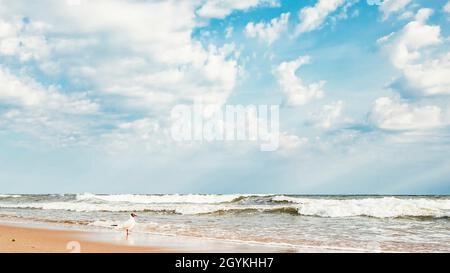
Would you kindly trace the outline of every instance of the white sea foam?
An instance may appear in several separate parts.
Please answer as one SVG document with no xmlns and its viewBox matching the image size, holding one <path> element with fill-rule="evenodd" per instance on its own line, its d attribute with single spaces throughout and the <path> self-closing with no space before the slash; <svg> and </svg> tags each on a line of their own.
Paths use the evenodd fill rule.
<svg viewBox="0 0 450 273">
<path fill-rule="evenodd" d="M 299 204 L 299 214 L 304 215 L 327 217 L 338 217 L 367 216 L 380 218 L 403 217 L 450 217 L 450 199 L 418 198 L 403 198 L 393 197 L 371 198 L 337 199 L 308 198 L 281 196 L 277 196 L 272 199 L 279 201 L 288 201 L 294 203 Z"/>
<path fill-rule="evenodd" d="M 168 195 L 139 195 L 129 194 L 107 195 L 99 195 L 88 193 L 76 195 L 76 200 L 99 200 L 111 202 L 125 202 L 146 204 L 159 203 L 183 203 L 206 204 L 219 203 L 230 202 L 239 197 L 243 196 L 245 195 L 210 195 L 192 194 L 182 195 L 178 194 Z"/>
<path fill-rule="evenodd" d="M 271 197 L 271 200 L 278 202 L 284 202 L 295 203 L 300 204 L 301 203 L 301 199 L 296 197 L 287 196 L 283 195 L 279 195 Z"/>
<path fill-rule="evenodd" d="M 81 212 L 104 211 L 114 212 L 145 211 L 159 213 L 173 213 L 187 215 L 205 214 L 219 212 L 225 213 L 228 211 L 239 212 L 240 210 L 245 211 L 251 210 L 256 212 L 259 211 L 266 211 L 283 208 L 283 206 L 262 205 L 244 206 L 221 204 L 204 204 L 200 205 L 196 204 L 136 204 L 127 203 L 129 204 L 118 203 L 98 204 L 78 202 L 34 202 L 32 203 L 0 203 L 0 208 L 13 208 L 32 209 L 55 210 L 63 210 Z"/>
<path fill-rule="evenodd" d="M 0 194 L 0 198 L 17 198 L 21 197 L 21 195 L 9 194 Z"/>
<path fill-rule="evenodd" d="M 294 196 L 274 195 L 261 196 L 245 195 L 245 203 L 232 202 L 243 195 L 102 195 L 82 194 L 70 201 L 11 202 L 7 200 L 0 202 L 0 208 L 24 208 L 50 210 L 63 210 L 80 212 L 103 211 L 115 212 L 140 211 L 169 214 L 173 213 L 186 215 L 207 214 L 216 213 L 221 214 L 245 212 L 256 213 L 270 212 L 275 213 L 285 213 L 309 216 L 328 217 L 342 217 L 365 216 L 380 218 L 409 217 L 450 217 L 450 198 L 411 198 L 401 197 L 333 198 L 296 197 Z M 281 201 L 289 202 L 284 204 L 278 203 Z M 266 202 L 258 203 L 262 199 Z"/>
</svg>

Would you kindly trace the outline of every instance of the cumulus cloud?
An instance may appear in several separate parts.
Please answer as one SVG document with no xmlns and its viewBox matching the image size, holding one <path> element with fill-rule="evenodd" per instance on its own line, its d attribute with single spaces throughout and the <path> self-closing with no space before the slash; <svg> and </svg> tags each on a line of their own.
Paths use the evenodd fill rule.
<svg viewBox="0 0 450 273">
<path fill-rule="evenodd" d="M 152 131 L 157 131 L 159 127 L 158 122 L 148 118 L 144 118 L 146 119 L 141 119 L 129 122 L 125 122 L 118 125 L 119 128 L 124 129 L 129 129 L 141 131 L 145 132 Z"/>
<path fill-rule="evenodd" d="M 49 46 L 43 34 L 49 27 L 43 22 L 28 22 L 25 19 L 21 20 L 16 19 L 11 22 L 0 20 L 0 55 L 7 56 L 17 56 L 21 61 L 38 60 L 48 56 L 49 52 Z"/>
<path fill-rule="evenodd" d="M 136 148 L 140 149 L 144 149 L 148 151 L 156 151 L 164 144 L 168 143 L 167 138 L 164 134 L 165 133 L 158 120 L 150 118 L 143 118 L 140 119 L 119 123 L 113 130 L 109 131 L 101 136 L 101 139 L 104 140 L 104 145 L 109 153 L 113 154 L 122 151 Z"/>
<path fill-rule="evenodd" d="M 450 13 L 450 0 L 444 7 L 444 11 L 448 13 Z"/>
<path fill-rule="evenodd" d="M 22 63 L 33 61 L 42 63 L 47 62 L 59 54 L 77 53 L 85 47 L 92 46 L 97 44 L 97 39 L 84 39 L 75 37 L 53 36 L 47 35 L 55 30 L 53 26 L 43 21 L 35 21 L 25 17 L 17 19 L 21 17 L 14 16 L 8 20 L 0 20 L 0 56 L 16 58 Z"/>
<path fill-rule="evenodd" d="M 275 7 L 280 5 L 278 0 L 208 0 L 198 9 L 197 14 L 202 17 L 211 18 L 224 18 L 229 15 L 235 10 L 239 10 L 244 11 L 254 7 L 261 6 L 268 6 Z"/>
<path fill-rule="evenodd" d="M 283 153 L 289 152 L 297 149 L 303 147 L 309 143 L 309 139 L 305 137 L 300 137 L 294 134 L 290 134 L 286 132 L 284 132 L 280 134 L 279 139 L 279 151 Z"/>
<path fill-rule="evenodd" d="M 405 9 L 412 1 L 413 0 L 384 0 L 379 7 L 380 10 L 383 14 L 383 20 L 386 20 L 390 15 L 395 13 L 399 13 Z"/>
<path fill-rule="evenodd" d="M 427 25 L 426 21 L 432 13 L 432 9 L 420 9 L 418 12 L 414 20 L 403 27 L 403 29 L 397 33 L 391 33 L 390 35 L 383 37 L 378 40 L 379 43 L 389 48 L 390 52 L 390 56 L 393 63 L 399 69 L 403 68 L 413 61 L 420 57 L 420 49 L 431 45 L 435 45 L 441 43 L 441 31 L 439 26 L 435 25 Z"/>
<path fill-rule="evenodd" d="M 26 134 L 45 142 L 54 147 L 65 147 L 71 145 L 87 145 L 91 137 L 89 131 L 91 125 L 88 118 L 100 115 L 100 106 L 91 100 L 83 93 L 64 93 L 56 86 L 44 86 L 30 77 L 23 75 L 15 75 L 6 69 L 0 67 L 0 105 L 5 106 L 4 111 L 0 111 L 0 128 L 4 130 Z M 98 125 L 102 122 L 97 121 Z"/>
<path fill-rule="evenodd" d="M 339 123 L 341 118 L 344 107 L 344 102 L 341 100 L 339 100 L 323 106 L 320 112 L 316 113 L 312 115 L 312 122 L 315 126 L 319 128 L 326 129 L 332 128 L 335 124 Z"/>
<path fill-rule="evenodd" d="M 56 86 L 45 87 L 40 84 L 31 78 L 27 77 L 18 77 L 12 74 L 8 71 L 0 67 L 0 103 L 6 103 L 12 105 L 16 105 L 22 108 L 29 108 L 54 111 L 80 115 L 83 114 L 92 114 L 97 112 L 99 107 L 96 103 L 92 102 L 88 99 L 79 97 L 81 95 L 73 95 L 71 96 L 62 94 Z"/>
<path fill-rule="evenodd" d="M 279 38 L 281 33 L 287 29 L 290 13 L 282 13 L 279 18 L 274 18 L 268 23 L 260 22 L 256 24 L 252 22 L 248 23 L 245 28 L 245 34 L 249 37 L 256 38 L 256 37 L 270 45 Z"/>
<path fill-rule="evenodd" d="M 295 32 L 297 35 L 303 33 L 309 32 L 317 29 L 321 27 L 325 21 L 328 15 L 336 11 L 337 9 L 345 4 L 346 0 L 319 0 L 315 5 L 303 8 L 299 12 L 299 19 L 300 21 L 296 28 Z"/>
<path fill-rule="evenodd" d="M 380 97 L 375 102 L 370 117 L 373 124 L 379 128 L 387 130 L 423 130 L 437 128 L 448 124 L 441 108 L 437 106 L 430 105 L 426 106 L 416 106 L 387 97 Z"/>
<path fill-rule="evenodd" d="M 59 58 L 59 71 L 64 71 L 71 80 L 85 83 L 94 86 L 97 90 L 123 97 L 132 104 L 147 104 L 147 108 L 158 108 L 164 101 L 189 100 L 201 94 L 212 103 L 223 103 L 234 88 L 238 67 L 230 51 L 230 46 L 219 48 L 212 45 L 203 45 L 192 37 L 192 30 L 201 24 L 195 18 L 195 11 L 201 1 L 142 1 L 104 0 L 83 2 L 78 6 L 69 6 L 59 2 L 47 0 L 39 4 L 21 2 L 8 5 L 4 15 L 6 19 L 11 14 L 32 14 L 31 21 L 44 22 L 51 27 L 51 31 L 41 33 L 49 42 L 56 35 L 64 37 L 78 37 L 88 40 L 98 37 L 99 33 L 104 37 L 100 44 L 89 45 L 81 51 L 71 52 L 63 52 L 52 57 Z M 79 54 L 88 57 L 90 61 L 74 59 Z M 54 66 L 40 66 L 55 71 Z M 106 54 L 102 53 L 105 47 L 109 50 Z M 109 16 L 116 13 L 121 16 Z"/>
<path fill-rule="evenodd" d="M 450 52 L 434 59 L 426 60 L 422 63 L 412 64 L 404 68 L 403 73 L 405 77 L 397 82 L 397 86 L 403 90 L 403 92 L 409 92 L 409 93 L 427 96 L 442 95 L 450 95 Z"/>
<path fill-rule="evenodd" d="M 199 58 L 192 62 L 161 66 L 141 59 L 137 57 L 101 61 L 95 66 L 87 66 L 72 69 L 72 74 L 76 77 L 86 78 L 97 85 L 100 90 L 104 93 L 123 97 L 125 103 L 129 106 L 145 109 L 166 109 L 181 101 L 191 101 L 201 97 L 206 103 L 217 104 L 223 104 L 231 93 L 235 86 L 238 73 L 238 65 L 231 54 L 235 46 L 230 44 L 220 48 L 212 46 L 205 50 L 199 46 L 192 52 Z"/>
<path fill-rule="evenodd" d="M 435 57 L 423 56 L 422 51 L 431 46 L 435 46 L 443 43 L 440 26 L 436 25 L 428 25 L 426 22 L 432 13 L 432 9 L 419 9 L 414 20 L 410 22 L 400 31 L 381 38 L 378 42 L 386 49 L 393 65 L 402 72 L 402 76 L 393 86 L 400 89 L 401 92 L 410 95 L 419 95 L 428 96 L 446 94 L 450 94 L 450 62 L 450 52 L 445 53 Z"/>
<path fill-rule="evenodd" d="M 288 104 L 294 106 L 303 105 L 315 99 L 319 99 L 323 97 L 323 91 L 322 89 L 326 81 L 321 81 L 309 84 L 304 84 L 302 79 L 296 75 L 296 71 L 302 66 L 310 63 L 310 56 L 301 56 L 295 60 L 282 63 L 276 67 L 273 71 L 273 73 L 277 79 L 283 93 L 286 95 Z"/>
<path fill-rule="evenodd" d="M 136 1 L 114 0 L 81 1 L 79 5 L 67 5 L 66 1 L 43 0 L 39 3 L 24 1 L 0 1 L 2 8 L 0 12 L 0 56 L 16 67 L 21 66 L 28 76 L 19 78 L 5 69 L 1 71 L 0 103 L 8 103 L 24 113 L 45 108 L 46 114 L 51 110 L 79 113 L 93 113 L 100 108 L 88 96 L 94 96 L 119 112 L 124 110 L 141 118 L 151 116 L 162 120 L 166 119 L 167 109 L 180 102 L 188 102 L 201 97 L 205 103 L 224 104 L 236 85 L 239 69 L 236 46 L 232 43 L 219 46 L 198 41 L 192 35 L 194 29 L 205 24 L 196 14 L 199 7 L 204 7 L 208 2 L 197 0 L 175 1 Z M 110 129 L 121 123 L 121 117 L 101 117 Z M 246 9 L 237 1 L 230 1 L 230 9 Z M 270 1 L 254 1 L 256 6 Z M 65 79 L 62 87 L 58 79 Z M 40 80 L 45 80 L 47 84 L 41 84 Z M 52 77 L 42 77 L 43 73 Z M 248 1 L 247 7 L 253 6 Z"/>
</svg>

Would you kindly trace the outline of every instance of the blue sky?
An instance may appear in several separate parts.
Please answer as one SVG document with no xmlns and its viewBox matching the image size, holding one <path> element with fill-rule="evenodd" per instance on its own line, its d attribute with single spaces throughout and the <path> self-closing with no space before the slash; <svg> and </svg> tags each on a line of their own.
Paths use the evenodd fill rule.
<svg viewBox="0 0 450 273">
<path fill-rule="evenodd" d="M 0 0 L 0 193 L 46 193 L 85 192 L 110 193 L 226 193 L 379 194 L 450 194 L 450 1 L 392 0 L 379 1 L 353 0 L 240 0 L 137 1 L 133 0 L 44 0 L 38 2 Z M 256 145 L 247 142 L 177 143 L 170 137 L 170 111 L 176 104 L 193 102 L 200 97 L 214 104 L 280 104 L 280 148 L 273 152 L 261 152 Z"/>
</svg>

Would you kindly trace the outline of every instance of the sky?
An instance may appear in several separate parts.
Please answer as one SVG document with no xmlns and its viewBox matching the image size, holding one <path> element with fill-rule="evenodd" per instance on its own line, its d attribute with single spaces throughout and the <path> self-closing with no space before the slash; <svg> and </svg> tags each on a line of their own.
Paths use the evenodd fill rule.
<svg viewBox="0 0 450 273">
<path fill-rule="evenodd" d="M 450 194 L 450 29 L 450 0 L 440 0 L 174 0 L 0 0 L 0 193 L 250 193 L 335 194 Z M 193 103 L 200 98 L 207 103 L 218 105 L 280 105 L 280 142 L 277 151 L 263 152 L 255 143 L 243 141 L 229 142 L 176 142 L 171 136 L 171 110 L 176 105 Z"/>
</svg>

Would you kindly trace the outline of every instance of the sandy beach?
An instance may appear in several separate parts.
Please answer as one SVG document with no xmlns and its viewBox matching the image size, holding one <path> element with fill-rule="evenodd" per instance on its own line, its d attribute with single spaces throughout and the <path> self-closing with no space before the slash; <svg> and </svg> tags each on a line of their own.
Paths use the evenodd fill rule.
<svg viewBox="0 0 450 273">
<path fill-rule="evenodd" d="M 38 228 L 10 226 L 8 225 L 0 225 L 0 253 L 64 253 L 76 252 L 87 253 L 130 253 L 169 252 L 169 250 L 160 248 L 132 246 L 86 240 L 85 237 L 94 237 L 95 235 L 88 232 L 76 231 L 58 230 Z"/>
</svg>

